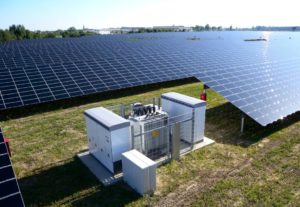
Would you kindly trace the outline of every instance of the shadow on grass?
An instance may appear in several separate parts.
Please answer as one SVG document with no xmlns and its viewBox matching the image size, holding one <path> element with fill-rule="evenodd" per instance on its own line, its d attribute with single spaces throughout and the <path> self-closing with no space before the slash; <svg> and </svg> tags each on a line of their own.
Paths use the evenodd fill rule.
<svg viewBox="0 0 300 207">
<path fill-rule="evenodd" d="M 243 147 L 247 147 L 270 135 L 295 123 L 300 121 L 300 112 L 294 114 L 289 116 L 283 120 L 278 121 L 268 125 L 264 127 L 260 125 L 251 118 L 246 116 L 245 121 L 244 133 L 240 133 L 240 125 L 242 112 L 237 108 L 229 102 L 221 105 L 213 108 L 207 109 L 206 114 L 206 135 L 211 138 L 220 143 L 238 145 Z"/>
<path fill-rule="evenodd" d="M 123 206 L 139 198 L 139 195 L 133 191 L 125 184 L 121 182 L 110 187 L 103 187 L 99 182 L 81 162 L 76 156 L 75 158 L 62 165 L 56 166 L 28 177 L 23 178 L 19 180 L 20 187 L 25 201 L 26 206 L 44 206 L 57 203 L 60 204 L 71 204 L 74 206 L 99 206 L 100 204 L 104 206 Z"/>
<path fill-rule="evenodd" d="M 111 99 L 115 99 L 128 96 L 135 95 L 142 93 L 145 93 L 150 91 L 154 91 L 162 88 L 173 87 L 186 84 L 191 83 L 199 82 L 199 80 L 193 77 L 190 78 L 167 81 L 168 82 L 156 83 L 132 87 L 130 88 L 120 89 L 113 91 L 102 92 L 93 94 L 76 97 L 70 98 L 32 105 L 24 106 L 0 111 L 0 121 L 5 121 L 7 120 L 20 118 L 36 114 L 41 113 L 78 106 L 82 105 Z"/>
</svg>

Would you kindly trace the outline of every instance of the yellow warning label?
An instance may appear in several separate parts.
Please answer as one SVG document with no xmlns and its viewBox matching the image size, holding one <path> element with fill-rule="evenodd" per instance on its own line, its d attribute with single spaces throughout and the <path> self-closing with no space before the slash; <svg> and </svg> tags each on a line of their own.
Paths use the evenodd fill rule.
<svg viewBox="0 0 300 207">
<path fill-rule="evenodd" d="M 159 131 L 157 130 L 155 130 L 151 132 L 152 137 L 155 138 L 159 136 Z"/>
</svg>

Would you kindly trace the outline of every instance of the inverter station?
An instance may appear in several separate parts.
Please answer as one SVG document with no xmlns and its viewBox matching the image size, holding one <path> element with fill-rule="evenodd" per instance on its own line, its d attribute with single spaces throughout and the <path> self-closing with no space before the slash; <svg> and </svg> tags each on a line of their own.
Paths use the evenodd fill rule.
<svg viewBox="0 0 300 207">
<path fill-rule="evenodd" d="M 202 82 L 204 86 L 198 99 L 174 92 L 162 94 L 156 98 L 104 108 L 100 106 L 86 110 L 83 116 L 86 122 L 88 151 L 83 155 L 78 155 L 90 170 L 98 166 L 104 173 L 94 173 L 102 183 L 110 184 L 121 178 L 140 194 L 150 194 L 155 191 L 156 175 L 156 167 L 173 159 L 178 159 L 185 154 L 213 142 L 205 136 L 205 113 L 207 96 L 205 91 L 209 88 L 215 91 L 240 110 L 242 115 L 241 130 L 243 131 L 244 117 L 248 116 L 262 126 L 269 125 L 299 111 L 300 107 L 300 82 L 299 33 L 285 32 L 171 32 L 169 33 L 154 33 L 115 35 L 100 35 L 75 38 L 29 40 L 8 42 L 0 45 L 0 110 L 4 111 L 9 109 L 40 104 L 89 95 L 101 96 L 103 92 L 117 92 L 121 89 L 131 88 L 169 81 L 174 81 L 189 78 L 195 78 Z M 1 160 L 0 174 L 8 178 L 0 182 L 0 202 L 10 202 L 12 197 L 16 197 L 19 204 L 24 204 L 10 163 L 8 142 L 1 133 Z M 11 185 L 12 192 L 5 191 L 4 185 Z"/>
</svg>

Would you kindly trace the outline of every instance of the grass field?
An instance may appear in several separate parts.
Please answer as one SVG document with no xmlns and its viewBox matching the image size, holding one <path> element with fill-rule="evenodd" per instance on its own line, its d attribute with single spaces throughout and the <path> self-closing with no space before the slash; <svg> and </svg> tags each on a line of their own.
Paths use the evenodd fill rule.
<svg viewBox="0 0 300 207">
<path fill-rule="evenodd" d="M 146 90 L 142 89 L 135 93 L 131 90 L 121 92 L 112 99 L 113 95 L 94 99 L 87 98 L 75 99 L 73 104 L 63 102 L 14 110 L 1 114 L 0 123 L 5 135 L 11 139 L 12 158 L 26 205 L 33 206 L 180 206 L 300 206 L 300 117 L 299 113 L 289 117 L 288 119 L 263 128 L 247 117 L 244 135 L 239 132 L 241 112 L 213 91 L 208 90 L 208 103 L 206 127 L 206 136 L 215 140 L 216 144 L 191 153 L 180 160 L 169 163 L 158 168 L 157 175 L 157 191 L 153 197 L 141 197 L 134 193 L 124 182 L 105 189 L 75 156 L 79 153 L 87 149 L 87 144 L 83 110 L 98 106 L 107 106 L 154 97 L 169 91 L 174 91 L 196 97 L 200 94 L 201 83 L 192 82 L 182 85 L 164 85 L 152 87 Z"/>
</svg>

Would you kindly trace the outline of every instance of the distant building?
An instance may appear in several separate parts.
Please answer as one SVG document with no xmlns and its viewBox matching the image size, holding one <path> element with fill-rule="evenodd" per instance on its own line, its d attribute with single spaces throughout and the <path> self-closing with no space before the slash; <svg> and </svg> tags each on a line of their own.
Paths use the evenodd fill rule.
<svg viewBox="0 0 300 207">
<path fill-rule="evenodd" d="M 98 33 L 102 35 L 106 35 L 111 34 L 111 30 L 108 28 L 106 29 L 101 29 L 97 30 L 100 31 Z"/>
<path fill-rule="evenodd" d="M 85 27 L 85 30 L 90 31 L 97 32 L 97 33 L 105 35 L 110 34 L 124 34 L 133 33 L 157 31 L 167 31 L 182 32 L 186 32 L 193 31 L 193 27 L 177 26 L 172 25 L 174 26 L 163 26 L 145 27 L 129 27 L 111 28 L 105 28 L 97 30 L 93 29 L 86 29 Z"/>
<path fill-rule="evenodd" d="M 86 32 L 91 32 L 99 34 L 99 29 L 91 29 L 83 27 L 83 31 Z"/>
<path fill-rule="evenodd" d="M 300 31 L 300 27 L 298 26 L 281 26 L 283 27 L 275 26 L 269 26 L 271 27 L 263 26 L 257 26 L 253 28 L 253 30 L 262 31 Z"/>
<path fill-rule="evenodd" d="M 154 26 L 153 29 L 162 30 L 170 31 L 179 32 L 185 32 L 194 30 L 191 28 L 193 27 L 178 26 L 172 25 L 174 26 Z"/>
<path fill-rule="evenodd" d="M 110 28 L 110 33 L 113 34 L 121 34 L 132 33 L 136 33 L 143 29 L 145 29 L 145 27 L 123 27 L 119 28 Z"/>
</svg>

